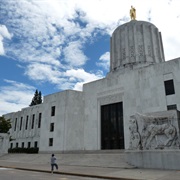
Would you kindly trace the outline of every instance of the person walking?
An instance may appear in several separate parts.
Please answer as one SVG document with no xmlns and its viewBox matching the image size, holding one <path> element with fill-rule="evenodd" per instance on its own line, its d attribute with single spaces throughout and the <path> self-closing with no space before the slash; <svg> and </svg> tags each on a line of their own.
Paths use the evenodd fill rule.
<svg viewBox="0 0 180 180">
<path fill-rule="evenodd" d="M 53 175 L 54 169 L 54 165 L 56 168 L 56 170 L 58 170 L 58 166 L 56 162 L 56 158 L 54 154 L 52 154 L 51 157 L 51 172 Z"/>
</svg>

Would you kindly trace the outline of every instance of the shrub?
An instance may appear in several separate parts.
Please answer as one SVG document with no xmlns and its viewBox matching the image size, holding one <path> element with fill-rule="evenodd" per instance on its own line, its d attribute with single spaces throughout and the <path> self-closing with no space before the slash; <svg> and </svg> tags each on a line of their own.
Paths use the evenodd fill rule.
<svg viewBox="0 0 180 180">
<path fill-rule="evenodd" d="M 16 148 L 10 148 L 8 149 L 8 153 L 26 153 L 31 154 L 38 153 L 39 152 L 39 148 L 33 148 L 35 147 L 27 148 L 22 148 L 18 147 Z"/>
</svg>

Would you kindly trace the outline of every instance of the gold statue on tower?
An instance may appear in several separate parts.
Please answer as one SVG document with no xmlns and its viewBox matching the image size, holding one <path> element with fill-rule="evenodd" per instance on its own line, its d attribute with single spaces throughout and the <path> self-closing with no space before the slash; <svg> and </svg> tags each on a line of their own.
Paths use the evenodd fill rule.
<svg viewBox="0 0 180 180">
<path fill-rule="evenodd" d="M 136 18 L 136 9 L 132 6 L 131 5 L 130 14 L 131 20 L 135 20 Z"/>
</svg>

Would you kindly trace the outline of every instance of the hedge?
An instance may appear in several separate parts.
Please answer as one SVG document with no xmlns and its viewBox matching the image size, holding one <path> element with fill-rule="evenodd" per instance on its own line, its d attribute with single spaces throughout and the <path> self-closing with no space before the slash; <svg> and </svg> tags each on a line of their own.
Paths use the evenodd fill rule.
<svg viewBox="0 0 180 180">
<path fill-rule="evenodd" d="M 22 148 L 19 147 L 15 148 L 10 148 L 8 149 L 8 153 L 27 153 L 31 154 L 34 153 L 38 153 L 39 152 L 39 148 L 33 148 L 35 147 L 29 148 Z"/>
</svg>

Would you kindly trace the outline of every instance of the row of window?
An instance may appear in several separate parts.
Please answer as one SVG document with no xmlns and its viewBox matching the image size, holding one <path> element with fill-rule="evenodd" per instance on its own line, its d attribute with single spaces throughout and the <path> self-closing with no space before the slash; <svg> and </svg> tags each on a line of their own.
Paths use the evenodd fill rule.
<svg viewBox="0 0 180 180">
<path fill-rule="evenodd" d="M 13 145 L 13 143 L 10 143 L 10 147 L 11 149 L 14 148 L 18 148 L 19 147 L 20 148 L 24 148 L 25 147 L 25 143 L 24 142 L 20 143 L 16 142 L 15 145 L 15 147 Z M 37 148 L 38 147 L 38 143 L 39 142 L 35 141 L 33 146 L 32 146 L 31 142 L 28 142 L 26 147 L 28 148 L 35 147 L 33 148 Z M 53 138 L 49 138 L 49 146 L 53 146 Z"/>
<path fill-rule="evenodd" d="M 24 148 L 25 147 L 25 143 L 24 142 L 20 143 L 16 142 L 14 145 L 16 146 L 14 147 L 12 142 L 11 144 L 10 142 L 10 146 L 11 150 L 13 148 L 18 148 L 19 147 L 20 148 Z M 35 147 L 33 148 L 37 148 L 38 147 L 38 143 L 39 142 L 35 141 L 33 146 L 32 146 L 31 142 L 28 142 L 26 147 L 28 148 Z M 49 146 L 53 146 L 53 138 L 49 138 Z"/>
<path fill-rule="evenodd" d="M 24 127 L 26 131 L 28 129 L 29 121 L 29 116 L 28 115 L 26 116 L 25 127 Z M 32 115 L 31 129 L 34 129 L 35 119 L 35 114 Z M 38 128 L 42 127 L 41 126 L 41 123 L 42 113 L 39 113 L 38 122 Z M 21 131 L 22 130 L 23 122 L 23 117 L 21 117 L 20 121 L 20 125 L 19 130 Z M 16 117 L 15 121 L 14 130 L 15 132 L 17 128 L 17 123 L 18 119 Z"/>
<path fill-rule="evenodd" d="M 35 114 L 33 114 L 32 117 L 31 129 L 34 129 L 35 119 Z M 38 128 L 42 127 L 41 126 L 41 121 L 42 113 L 39 113 L 38 122 Z M 26 117 L 25 130 L 29 129 L 28 128 L 29 120 L 29 116 L 27 115 Z M 55 106 L 52 106 L 51 109 L 51 116 L 55 116 Z M 23 122 L 23 117 L 21 117 L 20 121 L 20 125 L 19 129 L 21 132 L 22 128 Z M 17 123 L 18 119 L 16 117 L 15 121 L 14 130 L 15 132 L 17 128 Z"/>
<path fill-rule="evenodd" d="M 24 148 L 25 147 L 25 143 L 23 141 L 21 144 L 17 142 L 16 141 L 15 147 L 18 148 L 18 147 L 21 148 L 19 147 Z M 37 148 L 38 146 L 38 142 L 36 141 L 35 140 L 34 145 L 33 147 Z M 31 142 L 28 142 L 26 147 L 31 148 L 32 146 L 31 147 Z M 10 146 L 11 149 L 14 148 L 13 145 L 13 143 L 11 143 Z"/>
<path fill-rule="evenodd" d="M 54 123 L 50 123 L 50 132 L 53 132 L 54 130 Z M 53 146 L 53 138 L 49 138 L 49 146 Z M 27 147 L 30 148 L 31 146 L 31 142 L 28 142 L 28 143 Z M 34 147 L 37 147 L 37 141 L 34 142 Z M 24 142 L 22 142 L 21 147 L 24 148 Z M 13 144 L 12 142 L 10 148 L 13 148 Z M 18 141 L 16 144 L 16 149 L 18 146 Z M 38 125 L 38 127 L 39 127 L 39 126 Z"/>
</svg>

